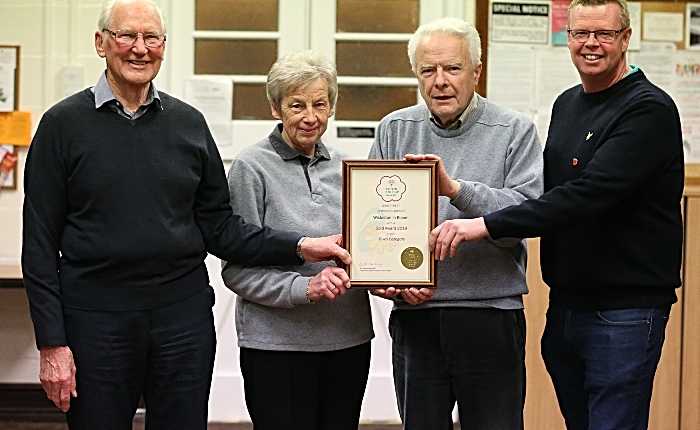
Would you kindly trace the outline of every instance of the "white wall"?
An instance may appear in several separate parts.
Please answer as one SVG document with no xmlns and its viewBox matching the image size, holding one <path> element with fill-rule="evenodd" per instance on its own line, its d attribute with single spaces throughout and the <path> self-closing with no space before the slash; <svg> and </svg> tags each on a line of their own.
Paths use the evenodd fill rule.
<svg viewBox="0 0 700 430">
<path fill-rule="evenodd" d="M 62 98 L 61 72 L 66 67 L 82 68 L 85 87 L 94 85 L 104 68 L 104 62 L 95 53 L 93 41 L 101 0 L 0 0 L 0 45 L 21 45 L 20 82 L 20 110 L 31 111 L 34 130 L 43 112 Z M 217 303 L 214 309 L 218 333 L 218 347 L 210 406 L 210 420 L 226 422 L 247 420 L 240 375 L 233 317 L 234 296 L 223 285 L 220 279 L 218 260 L 210 257 L 207 261 L 212 282 L 217 292 Z M 39 363 L 24 290 L 0 290 L 0 383 L 37 383 Z M 374 298 L 372 302 L 376 336 L 373 345 L 371 370 L 362 413 L 363 421 L 398 421 L 391 375 L 390 354 L 390 340 L 386 328 L 390 308 L 387 302 Z M 22 147 L 19 152 L 18 190 L 0 190 L 0 265 L 18 265 L 20 261 L 21 237 L 22 173 L 27 149 Z M 166 55 L 166 60 L 157 80 L 157 87 L 181 98 L 182 89 L 171 86 L 178 65 L 177 57 Z M 444 0 L 445 13 L 458 16 L 462 14 L 473 21 L 475 0 Z M 163 0 L 160 4 L 170 19 L 169 36 L 177 32 L 176 24 L 180 15 L 177 0 Z"/>
</svg>

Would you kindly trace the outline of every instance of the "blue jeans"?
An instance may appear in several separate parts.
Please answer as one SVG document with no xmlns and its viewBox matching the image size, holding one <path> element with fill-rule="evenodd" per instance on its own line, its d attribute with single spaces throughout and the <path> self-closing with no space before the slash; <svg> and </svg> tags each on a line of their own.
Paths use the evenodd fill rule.
<svg viewBox="0 0 700 430">
<path fill-rule="evenodd" d="M 453 430 L 451 413 L 456 401 L 458 406 L 461 428 L 471 430 L 518 430 L 523 428 L 523 410 L 525 391 L 524 353 L 525 341 L 525 321 L 523 309 L 505 310 L 489 308 L 434 308 L 417 310 L 396 310 L 391 313 L 389 328 L 392 339 L 392 355 L 394 380 L 399 410 L 405 430 Z"/>
<path fill-rule="evenodd" d="M 670 311 L 670 305 L 658 308 L 628 309 L 582 312 L 551 308 L 547 312 L 547 320 L 541 344 L 544 362 L 553 382 L 559 405 L 569 430 L 638 430 L 647 428 L 654 375 L 659 361 Z"/>
</svg>

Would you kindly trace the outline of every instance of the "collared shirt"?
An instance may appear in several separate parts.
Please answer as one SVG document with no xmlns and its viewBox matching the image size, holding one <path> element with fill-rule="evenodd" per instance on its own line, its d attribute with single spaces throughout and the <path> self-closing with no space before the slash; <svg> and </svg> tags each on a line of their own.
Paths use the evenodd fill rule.
<svg viewBox="0 0 700 430">
<path fill-rule="evenodd" d="M 638 71 L 639 71 L 639 69 L 636 65 L 632 64 L 630 64 L 628 65 L 632 68 L 631 69 L 623 78 L 629 76 Z"/>
<path fill-rule="evenodd" d="M 282 159 L 287 160 L 298 159 L 303 168 L 310 191 L 312 191 L 311 180 L 309 176 L 308 169 L 309 165 L 315 163 L 320 159 L 325 159 L 330 160 L 330 154 L 328 150 L 320 139 L 316 142 L 313 159 L 301 153 L 285 142 L 281 134 L 283 128 L 282 124 L 277 124 L 274 131 L 270 137 L 270 142 Z"/>
<path fill-rule="evenodd" d="M 475 92 L 470 102 L 466 108 L 459 116 L 455 122 L 451 125 L 447 127 L 443 127 L 442 123 L 438 117 L 434 115 L 432 111 L 429 111 L 429 116 L 431 121 L 437 126 L 442 129 L 449 130 L 454 130 L 459 128 L 476 109 L 478 104 L 478 99 Z"/>
<path fill-rule="evenodd" d="M 90 88 L 95 95 L 95 108 L 98 109 L 106 104 L 115 112 L 126 118 L 134 120 L 143 115 L 156 100 L 156 105 L 162 110 L 161 100 L 153 82 L 151 82 L 148 94 L 144 103 L 133 114 L 126 109 L 117 99 L 107 81 L 105 72 L 100 77 L 96 86 Z"/>
</svg>

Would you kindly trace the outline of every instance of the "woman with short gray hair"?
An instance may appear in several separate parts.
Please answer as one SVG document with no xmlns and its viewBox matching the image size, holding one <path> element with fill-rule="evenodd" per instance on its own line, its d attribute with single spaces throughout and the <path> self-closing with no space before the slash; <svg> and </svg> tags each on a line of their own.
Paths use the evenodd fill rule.
<svg viewBox="0 0 700 430">
<path fill-rule="evenodd" d="M 256 430 L 357 430 L 370 362 L 370 340 L 374 337 L 367 290 L 345 289 L 348 278 L 344 270 L 331 263 L 307 263 L 300 266 L 281 266 L 273 268 L 254 268 L 226 263 L 222 272 L 225 285 L 237 294 L 235 319 L 247 407 Z M 273 117 L 280 120 L 268 137 L 242 150 L 233 162 L 228 177 L 233 210 L 249 222 L 277 228 L 292 229 L 309 236 L 338 234 L 341 230 L 342 196 L 342 160 L 346 155 L 324 144 L 321 139 L 334 112 L 337 95 L 337 80 L 334 65 L 322 55 L 311 51 L 297 51 L 282 57 L 272 67 L 267 78 L 267 94 Z"/>
</svg>

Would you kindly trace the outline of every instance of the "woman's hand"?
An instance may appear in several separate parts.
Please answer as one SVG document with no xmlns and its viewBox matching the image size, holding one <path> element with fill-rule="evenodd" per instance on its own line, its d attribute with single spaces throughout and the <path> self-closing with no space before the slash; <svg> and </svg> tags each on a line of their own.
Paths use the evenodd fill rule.
<svg viewBox="0 0 700 430">
<path fill-rule="evenodd" d="M 328 266 L 310 280 L 307 287 L 307 298 L 311 301 L 317 301 L 324 297 L 332 301 L 338 296 L 344 295 L 350 287 L 350 280 L 345 270 L 335 266 Z"/>
</svg>

